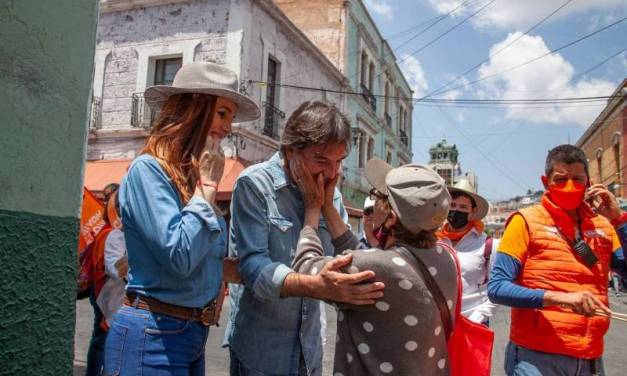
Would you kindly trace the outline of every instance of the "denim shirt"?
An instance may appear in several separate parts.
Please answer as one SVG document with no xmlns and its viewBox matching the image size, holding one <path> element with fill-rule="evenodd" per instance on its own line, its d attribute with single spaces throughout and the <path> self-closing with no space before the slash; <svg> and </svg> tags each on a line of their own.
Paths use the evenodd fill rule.
<svg viewBox="0 0 627 376">
<path fill-rule="evenodd" d="M 187 204 L 183 205 L 174 184 L 152 155 L 143 154 L 133 161 L 119 191 L 119 201 L 127 248 L 129 267 L 127 291 L 151 297 L 170 304 L 196 308 L 203 307 L 216 297 L 222 280 L 222 259 L 225 254 L 225 239 L 220 240 L 221 230 L 218 219 L 210 205 L 203 199 L 194 197 Z"/>
<path fill-rule="evenodd" d="M 226 334 L 231 349 L 246 367 L 264 374 L 281 375 L 297 375 L 302 354 L 309 375 L 320 375 L 322 371 L 322 357 L 320 300 L 298 297 L 280 298 L 280 293 L 285 277 L 294 271 L 288 266 L 292 264 L 304 218 L 304 205 L 300 191 L 290 180 L 283 167 L 283 161 L 277 152 L 269 161 L 248 167 L 239 177 L 233 190 L 232 207 L 230 253 L 240 258 L 239 271 L 244 281 L 244 287 L 236 290 L 231 299 L 231 315 Z M 335 252 L 326 225 L 321 219 L 319 231 L 325 253 L 331 255 Z M 347 214 L 342 203 L 341 193 L 336 188 L 334 204 L 346 222 Z"/>
</svg>

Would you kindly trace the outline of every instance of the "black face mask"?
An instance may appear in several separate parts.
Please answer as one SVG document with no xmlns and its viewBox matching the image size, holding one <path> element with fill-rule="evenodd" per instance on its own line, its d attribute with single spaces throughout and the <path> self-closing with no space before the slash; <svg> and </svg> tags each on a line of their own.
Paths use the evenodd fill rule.
<svg viewBox="0 0 627 376">
<path fill-rule="evenodd" d="M 462 228 L 468 225 L 469 221 L 468 219 L 469 217 L 469 213 L 455 210 L 450 210 L 447 219 L 450 226 L 456 229 Z"/>
</svg>

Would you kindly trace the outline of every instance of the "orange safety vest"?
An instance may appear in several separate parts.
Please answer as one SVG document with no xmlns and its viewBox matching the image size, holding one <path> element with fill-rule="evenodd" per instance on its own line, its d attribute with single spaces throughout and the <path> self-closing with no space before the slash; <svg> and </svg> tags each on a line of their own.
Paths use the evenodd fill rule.
<svg viewBox="0 0 627 376">
<path fill-rule="evenodd" d="M 518 279 L 518 284 L 527 288 L 566 292 L 590 291 L 602 302 L 607 305 L 608 301 L 607 291 L 609 266 L 613 249 L 613 227 L 606 219 L 593 213 L 586 205 L 580 210 L 582 236 L 600 261 L 590 269 L 579 260 L 569 241 L 565 239 L 563 233 L 574 233 L 574 225 L 567 215 L 545 196 L 542 204 L 519 210 L 526 223 L 529 233 L 528 252 Z M 521 346 L 537 351 L 560 354 L 578 358 L 591 359 L 600 357 L 603 353 L 603 337 L 609 327 L 609 318 L 597 316 L 587 317 L 558 306 L 539 309 L 512 308 L 510 337 L 511 341 Z"/>
<path fill-rule="evenodd" d="M 564 236 L 574 239 L 574 231 L 575 225 L 565 212 L 560 209 L 545 196 L 542 200 L 542 204 L 519 210 L 529 229 L 529 246 L 517 284 L 528 288 L 567 292 L 591 291 L 601 302 L 607 305 L 607 277 L 613 250 L 612 236 L 614 229 L 606 219 L 593 213 L 586 204 L 580 210 L 582 236 L 600 261 L 590 269 L 579 260 L 569 241 Z M 510 334 L 511 341 L 519 345 L 533 350 L 587 359 L 594 359 L 603 355 L 603 337 L 609 326 L 609 318 L 597 316 L 588 317 L 575 313 L 569 309 L 555 306 L 540 309 L 512 308 L 512 316 Z"/>
<path fill-rule="evenodd" d="M 104 260 L 104 255 L 106 240 L 112 229 L 110 226 L 107 226 L 97 235 L 94 241 L 91 257 L 92 257 L 92 263 L 93 283 L 95 296 L 98 296 L 106 281 L 105 265 Z"/>
</svg>

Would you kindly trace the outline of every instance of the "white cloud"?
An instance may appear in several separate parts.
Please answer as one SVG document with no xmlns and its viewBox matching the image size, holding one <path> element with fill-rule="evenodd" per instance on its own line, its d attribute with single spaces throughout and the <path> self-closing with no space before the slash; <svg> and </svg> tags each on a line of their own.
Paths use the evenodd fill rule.
<svg viewBox="0 0 627 376">
<path fill-rule="evenodd" d="M 393 16 L 393 11 L 392 7 L 388 4 L 387 0 L 365 0 L 365 4 L 368 10 L 385 18 L 391 20 Z"/>
<path fill-rule="evenodd" d="M 527 27 L 543 18 L 563 4 L 566 0 L 498 0 L 488 6 L 471 20 L 474 25 L 481 28 L 496 27 L 501 29 Z M 627 10 L 627 3 L 623 0 L 573 0 L 550 19 L 558 20 L 574 14 L 581 14 L 592 11 Z M 427 0 L 439 14 L 446 14 L 461 4 L 465 0 Z M 486 4 L 487 1 L 472 1 L 455 12 L 453 17 L 465 17 L 473 13 Z"/>
<path fill-rule="evenodd" d="M 424 72 L 420 62 L 418 59 L 410 55 L 404 54 L 406 55 L 401 56 L 401 69 L 404 75 L 407 79 L 411 87 L 414 92 L 413 97 L 423 97 L 429 87 L 427 80 L 426 80 Z"/>
<path fill-rule="evenodd" d="M 605 80 L 595 79 L 581 79 L 576 82 L 570 82 L 575 73 L 574 67 L 559 54 L 552 54 L 532 63 L 483 81 L 479 90 L 484 98 L 501 99 L 556 98 L 604 96 L 611 95 L 617 84 Z M 540 123 L 546 122 L 556 124 L 576 123 L 587 127 L 595 117 L 604 108 L 605 102 L 597 102 L 593 104 L 568 104 L 561 106 L 547 106 L 547 108 L 536 108 L 524 107 L 508 108 L 507 113 L 508 118 L 525 120 Z M 492 58 L 486 63 L 480 67 L 478 74 L 480 78 L 485 78 L 529 60 L 542 55 L 550 51 L 541 36 L 524 36 L 511 46 Z M 491 49 L 491 54 L 508 44 L 514 39 L 520 37 L 521 33 L 510 33 L 505 40 L 494 45 Z"/>
</svg>

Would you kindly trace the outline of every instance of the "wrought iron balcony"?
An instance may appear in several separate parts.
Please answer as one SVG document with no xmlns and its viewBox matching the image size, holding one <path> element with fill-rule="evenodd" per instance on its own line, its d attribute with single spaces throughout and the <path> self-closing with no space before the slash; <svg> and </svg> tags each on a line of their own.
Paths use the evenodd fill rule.
<svg viewBox="0 0 627 376">
<path fill-rule="evenodd" d="M 274 106 L 270 103 L 264 101 L 262 104 L 265 110 L 264 123 L 263 134 L 274 139 L 279 140 L 279 123 L 280 119 L 284 119 L 286 115 L 284 112 Z"/>
<path fill-rule="evenodd" d="M 102 128 L 102 101 L 100 97 L 92 97 L 90 112 L 89 127 L 89 131 L 94 131 L 98 130 Z"/>
<path fill-rule="evenodd" d="M 376 112 L 376 99 L 374 96 L 367 87 L 362 84 L 361 87 L 361 92 L 362 96 L 371 107 L 374 112 Z"/>
<path fill-rule="evenodd" d="M 399 133 L 400 139 L 403 144 L 407 147 L 409 146 L 409 140 L 407 135 L 404 130 L 400 130 Z"/>
<path fill-rule="evenodd" d="M 385 113 L 384 115 L 385 121 L 385 125 L 386 123 L 387 127 L 392 128 L 392 120 L 391 116 L 387 113 Z"/>
<path fill-rule="evenodd" d="M 136 128 L 142 128 L 147 129 L 151 127 L 155 119 L 154 113 L 149 107 L 145 105 L 145 101 L 142 92 L 138 93 L 133 93 L 132 96 L 131 119 L 131 127 Z"/>
</svg>

